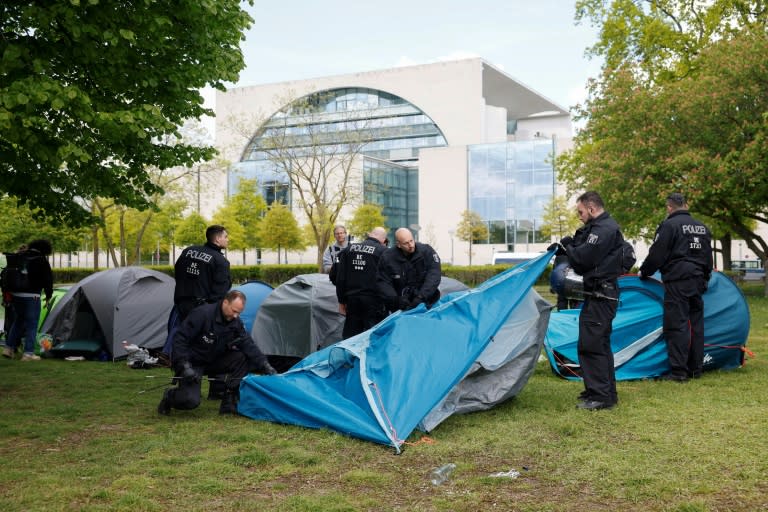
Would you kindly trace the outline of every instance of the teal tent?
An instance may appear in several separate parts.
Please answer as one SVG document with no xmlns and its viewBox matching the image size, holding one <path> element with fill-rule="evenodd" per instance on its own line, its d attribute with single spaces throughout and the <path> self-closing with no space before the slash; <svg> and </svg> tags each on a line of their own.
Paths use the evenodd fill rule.
<svg viewBox="0 0 768 512">
<path fill-rule="evenodd" d="M 620 300 L 614 321 L 611 342 L 617 381 L 658 377 L 669 372 L 666 344 L 662 331 L 664 287 L 657 279 L 641 280 L 636 276 L 627 275 L 619 278 Z M 705 324 L 705 347 L 704 370 L 727 369 L 739 368 L 743 363 L 750 323 L 750 315 L 747 303 L 740 290 L 728 277 L 719 272 L 712 272 L 707 292 L 703 295 Z M 557 374 L 567 379 L 576 380 L 582 378 L 577 351 L 579 309 L 552 313 L 544 344 L 552 370 Z"/>
</svg>

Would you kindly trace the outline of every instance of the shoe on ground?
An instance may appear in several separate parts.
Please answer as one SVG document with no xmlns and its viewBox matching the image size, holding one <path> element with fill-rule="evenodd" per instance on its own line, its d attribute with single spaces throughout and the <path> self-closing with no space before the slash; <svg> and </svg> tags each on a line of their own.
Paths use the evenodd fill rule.
<svg viewBox="0 0 768 512">
<path fill-rule="evenodd" d="M 588 410 L 592 410 L 611 409 L 616 405 L 613 403 L 594 400 L 586 400 L 579 403 L 576 407 L 579 409 Z"/>
<path fill-rule="evenodd" d="M 12 348 L 6 345 L 3 349 L 2 353 L 2 357 L 10 359 L 12 359 L 14 355 L 14 352 Z"/>
<path fill-rule="evenodd" d="M 21 359 L 21 361 L 36 361 L 42 359 L 38 355 L 31 353 L 24 353 Z"/>
<path fill-rule="evenodd" d="M 664 381 L 671 381 L 679 383 L 686 383 L 690 378 L 686 375 L 681 375 L 675 374 L 669 373 L 671 374 L 666 374 L 659 377 L 659 380 Z"/>
<path fill-rule="evenodd" d="M 169 389 L 166 389 L 160 402 L 157 407 L 157 411 L 160 415 L 164 415 L 166 416 L 170 415 L 171 409 L 170 399 L 169 395 L 171 391 L 170 387 Z"/>
</svg>

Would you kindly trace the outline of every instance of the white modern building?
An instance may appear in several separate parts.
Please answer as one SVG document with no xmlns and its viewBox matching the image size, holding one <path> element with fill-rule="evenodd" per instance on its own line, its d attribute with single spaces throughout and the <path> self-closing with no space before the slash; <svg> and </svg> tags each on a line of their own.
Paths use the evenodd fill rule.
<svg viewBox="0 0 768 512">
<path fill-rule="evenodd" d="M 446 263 L 469 264 L 469 243 L 457 239 L 454 233 L 466 209 L 478 213 L 489 227 L 489 238 L 472 246 L 472 263 L 489 264 L 495 251 L 533 252 L 543 250 L 551 241 L 540 234 L 544 207 L 552 198 L 557 188 L 552 156 L 570 148 L 572 141 L 572 125 L 568 110 L 541 95 L 480 58 L 462 60 L 239 88 L 216 94 L 216 145 L 232 165 L 228 177 L 228 191 L 232 191 L 241 177 L 257 178 L 268 201 L 294 202 L 295 194 L 267 155 L 264 141 L 278 133 L 291 137 L 297 149 L 321 133 L 324 144 L 336 151 L 350 140 L 345 135 L 352 131 L 366 134 L 354 163 L 350 183 L 356 199 L 343 209 L 340 222 L 348 221 L 354 208 L 362 202 L 383 205 L 389 228 L 411 227 L 420 241 L 432 244 Z M 316 252 L 310 250 L 296 261 L 313 262 Z M 291 205 L 302 223 L 296 204 Z M 272 261 L 267 253 L 264 262 Z"/>
</svg>

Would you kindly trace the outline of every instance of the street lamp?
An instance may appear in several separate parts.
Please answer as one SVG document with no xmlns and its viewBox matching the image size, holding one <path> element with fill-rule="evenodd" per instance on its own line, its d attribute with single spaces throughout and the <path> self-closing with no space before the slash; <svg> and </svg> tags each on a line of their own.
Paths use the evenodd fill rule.
<svg viewBox="0 0 768 512">
<path fill-rule="evenodd" d="M 453 229 L 449 229 L 448 233 L 450 237 L 451 245 L 451 265 L 455 264 L 454 263 L 454 238 L 455 230 Z"/>
</svg>

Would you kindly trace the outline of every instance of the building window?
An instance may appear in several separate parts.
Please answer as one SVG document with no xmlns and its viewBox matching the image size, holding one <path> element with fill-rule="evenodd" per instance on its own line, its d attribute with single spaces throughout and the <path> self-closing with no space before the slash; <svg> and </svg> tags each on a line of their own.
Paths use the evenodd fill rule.
<svg viewBox="0 0 768 512">
<path fill-rule="evenodd" d="M 555 175 L 553 164 L 553 142 L 549 140 L 533 140 L 470 146 L 468 152 L 469 198 L 469 208 L 480 215 L 488 224 L 490 236 L 486 243 L 507 245 L 509 250 L 525 251 L 528 245 L 547 241 L 541 234 L 540 227 L 543 222 L 544 207 L 551 201 L 554 193 Z"/>
<path fill-rule="evenodd" d="M 269 193 L 265 187 L 270 183 L 286 184 L 287 180 L 276 164 L 270 161 L 265 144 L 269 137 L 285 135 L 296 156 L 301 156 L 303 148 L 325 146 L 331 151 L 343 151 L 351 134 L 364 143 L 359 153 L 383 161 L 407 165 L 407 172 L 402 170 L 404 183 L 412 183 L 402 197 L 387 197 L 393 206 L 402 200 L 403 219 L 411 219 L 408 225 L 418 223 L 412 220 L 418 210 L 416 184 L 419 149 L 446 146 L 446 141 L 441 131 L 431 119 L 419 109 L 401 98 L 385 92 L 366 88 L 342 88 L 317 92 L 299 99 L 275 114 L 260 127 L 246 148 L 240 161 L 230 171 L 228 185 L 230 190 L 234 190 L 240 178 L 256 178 L 262 186 L 266 198 Z M 371 170 L 369 189 L 380 180 Z M 281 201 L 289 195 L 284 192 L 274 192 L 272 196 Z M 380 170 L 393 170 L 380 165 Z"/>
</svg>

